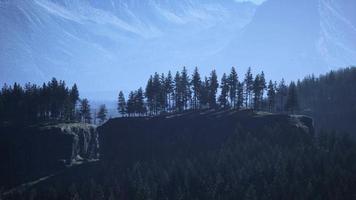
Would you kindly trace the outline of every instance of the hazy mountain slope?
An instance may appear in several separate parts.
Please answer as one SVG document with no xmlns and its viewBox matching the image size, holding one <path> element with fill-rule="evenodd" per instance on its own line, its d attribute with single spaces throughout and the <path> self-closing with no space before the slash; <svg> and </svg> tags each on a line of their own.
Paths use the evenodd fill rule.
<svg viewBox="0 0 356 200">
<path fill-rule="evenodd" d="M 1 83 L 17 81 L 23 82 L 30 81 L 43 82 L 53 76 L 64 79 L 70 82 L 78 82 L 82 90 L 89 92 L 105 91 L 120 86 L 121 89 L 131 89 L 141 84 L 145 81 L 138 83 L 130 77 L 134 70 L 138 80 L 144 80 L 148 74 L 157 70 L 162 70 L 173 65 L 178 69 L 184 64 L 194 65 L 199 64 L 195 61 L 205 57 L 227 45 L 236 32 L 249 22 L 253 15 L 256 6 L 250 3 L 237 3 L 233 1 L 167 1 L 163 0 L 147 1 L 124 1 L 116 0 L 110 1 L 78 0 L 74 1 L 58 0 L 33 0 L 27 1 L 0 1 L 0 23 L 2 24 L 0 41 L 1 45 L 0 60 Z"/>
<path fill-rule="evenodd" d="M 251 3 L 239 3 L 233 0 L 220 1 L 186 0 L 179 1 L 157 0 L 142 1 L 134 0 L 14 0 L 1 0 L 0 8 L 0 83 L 18 81 L 23 83 L 29 81 L 41 83 L 55 76 L 70 83 L 77 82 L 84 95 L 98 99 L 114 99 L 118 92 L 113 89 L 132 90 L 144 85 L 149 74 L 155 71 L 179 70 L 184 65 L 190 67 L 200 66 L 202 73 L 205 74 L 215 66 L 219 73 L 229 70 L 232 65 L 237 66 L 241 74 L 250 65 L 256 70 L 265 70 L 269 78 L 279 79 L 283 76 L 289 80 L 299 78 L 311 73 L 322 73 L 332 68 L 342 67 L 356 63 L 356 19 L 353 9 L 356 3 L 351 0 L 269 0 L 258 6 Z"/>
<path fill-rule="evenodd" d="M 356 63 L 355 50 L 356 39 L 354 25 L 348 19 L 348 15 L 353 15 L 345 10 L 352 6 L 355 7 L 356 3 L 349 1 L 307 0 L 269 0 L 263 4 L 257 9 L 256 14 L 252 21 L 235 40 L 229 47 L 220 53 L 219 58 L 223 60 L 227 57 L 235 58 L 235 62 L 245 66 L 250 65 L 259 70 L 264 70 L 273 75 L 272 78 L 286 77 L 288 79 L 296 79 L 312 73 L 318 74 L 323 73 L 332 68 L 344 67 Z M 227 62 L 226 65 L 234 64 Z"/>
</svg>

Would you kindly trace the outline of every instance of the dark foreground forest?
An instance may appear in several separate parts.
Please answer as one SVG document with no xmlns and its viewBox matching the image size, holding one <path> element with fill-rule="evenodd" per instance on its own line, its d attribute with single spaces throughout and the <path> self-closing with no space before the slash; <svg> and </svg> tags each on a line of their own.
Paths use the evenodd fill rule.
<svg viewBox="0 0 356 200">
<path fill-rule="evenodd" d="M 197 68 L 190 77 L 185 68 L 174 76 L 155 73 L 150 77 L 144 90 L 140 88 L 130 93 L 127 100 L 122 92 L 119 93 L 118 108 L 121 117 L 106 122 L 106 108 L 102 105 L 99 113 L 93 115 L 88 99 L 80 99 L 78 88 L 74 85 L 68 89 L 64 81 L 53 80 L 40 86 L 29 84 L 23 87 L 17 84 L 10 86 L 4 86 L 0 94 L 0 130 L 19 130 L 14 138 L 11 132 L 0 133 L 2 148 L 14 143 L 16 148 L 3 149 L 6 158 L 11 158 L 11 165 L 3 164 L 6 159 L 1 156 L 3 175 L 13 165 L 23 169 L 28 165 L 23 160 L 18 162 L 12 156 L 21 155 L 28 159 L 31 152 L 39 152 L 46 151 L 46 159 L 62 159 L 60 146 L 50 144 L 65 135 L 65 152 L 68 158 L 63 159 L 67 165 L 59 167 L 59 171 L 46 179 L 17 187 L 6 185 L 0 187 L 0 199 L 196 199 L 356 199 L 356 131 L 356 68 L 352 67 L 332 72 L 319 77 L 309 76 L 301 80 L 288 84 L 284 82 L 266 81 L 263 72 L 253 76 L 250 68 L 244 77 L 239 77 L 233 67 L 229 74 L 224 74 L 219 81 L 215 71 L 205 78 L 201 78 Z M 100 147 L 100 161 L 82 158 L 85 153 L 82 149 L 88 150 L 87 143 Z M 39 134 L 31 132 L 38 139 L 31 143 L 28 130 L 34 130 L 34 124 L 42 129 L 49 124 L 56 127 L 56 139 L 50 129 Z M 74 123 L 92 123 L 94 118 L 99 118 L 98 137 L 92 127 L 84 132 L 82 126 Z M 31 166 L 42 167 L 43 159 L 38 158 L 39 163 L 31 160 Z M 47 139 L 41 141 L 42 133 Z M 50 155 L 52 151 L 57 152 L 55 156 Z M 21 179 L 15 170 L 16 178 Z M 78 160 L 83 164 L 76 165 Z M 16 149 L 15 153 L 8 149 Z"/>
</svg>

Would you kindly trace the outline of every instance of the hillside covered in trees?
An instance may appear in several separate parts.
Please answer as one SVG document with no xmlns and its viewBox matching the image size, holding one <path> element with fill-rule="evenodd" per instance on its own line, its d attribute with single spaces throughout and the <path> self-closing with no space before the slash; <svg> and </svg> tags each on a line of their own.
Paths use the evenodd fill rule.
<svg viewBox="0 0 356 200">
<path fill-rule="evenodd" d="M 26 188 L 26 190 L 17 190 L 5 194 L 5 199 L 106 199 L 205 199 L 240 199 L 244 200 L 257 199 L 351 199 L 355 198 L 356 176 L 356 167 L 354 158 L 356 154 L 356 143 L 348 135 L 322 132 L 315 136 L 310 118 L 280 114 L 255 113 L 251 111 L 227 111 L 203 110 L 199 111 L 186 111 L 179 114 L 171 114 L 152 117 L 127 117 L 112 119 L 98 129 L 100 141 L 102 158 L 99 163 L 89 163 L 69 170 Z"/>
</svg>

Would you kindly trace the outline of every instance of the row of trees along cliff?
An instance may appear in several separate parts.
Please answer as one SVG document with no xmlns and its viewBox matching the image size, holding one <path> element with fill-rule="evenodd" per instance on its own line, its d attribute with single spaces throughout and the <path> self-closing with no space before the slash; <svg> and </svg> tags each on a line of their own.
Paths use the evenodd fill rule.
<svg viewBox="0 0 356 200">
<path fill-rule="evenodd" d="M 250 67 L 244 76 L 239 78 L 236 68 L 232 68 L 228 75 L 224 73 L 219 82 L 215 69 L 211 72 L 209 76 L 202 79 L 197 67 L 191 76 L 187 72 L 186 68 L 172 76 L 171 71 L 166 75 L 156 73 L 150 77 L 144 91 L 141 87 L 135 91 L 130 92 L 126 102 L 124 92 L 119 92 L 118 103 L 118 112 L 123 116 L 157 115 L 163 113 L 180 112 L 189 109 L 203 109 L 207 108 L 226 109 L 252 109 L 273 112 L 287 112 L 294 113 L 299 112 L 309 114 L 320 124 L 334 128 L 340 128 L 335 126 L 335 115 L 340 119 L 345 130 L 353 130 L 354 126 L 349 121 L 356 116 L 356 89 L 353 84 L 356 79 L 356 67 L 351 67 L 327 73 L 317 78 L 311 75 L 296 83 L 291 82 L 288 86 L 283 79 L 278 83 L 274 81 L 266 82 L 264 72 L 253 76 Z M 16 83 L 12 86 L 4 85 L 0 93 L 0 121 L 28 123 L 49 122 L 83 122 L 90 123 L 95 120 L 102 124 L 107 118 L 107 109 L 103 104 L 93 116 L 88 99 L 79 99 L 79 92 L 75 83 L 71 88 L 67 87 L 64 81 L 57 81 L 54 77 L 51 81 L 40 86 L 29 83 L 23 86 Z"/>
<path fill-rule="evenodd" d="M 150 76 L 144 91 L 141 87 L 138 90 L 130 92 L 127 101 L 122 91 L 120 91 L 118 99 L 118 112 L 123 116 L 158 115 L 162 113 L 175 112 L 179 112 L 190 109 L 196 110 L 209 108 L 214 109 L 247 109 L 262 110 L 272 112 L 286 112 L 295 113 L 299 107 L 297 95 L 296 84 L 292 81 L 288 87 L 283 79 L 278 83 L 271 80 L 267 83 L 263 72 L 254 76 L 249 67 L 243 80 L 240 80 L 236 70 L 233 66 L 229 74 L 224 73 L 219 84 L 218 76 L 215 70 L 211 71 L 209 77 L 201 78 L 197 67 L 191 76 L 189 76 L 185 66 L 181 72 L 176 72 L 175 76 L 169 71 L 167 75 L 156 73 Z"/>
</svg>

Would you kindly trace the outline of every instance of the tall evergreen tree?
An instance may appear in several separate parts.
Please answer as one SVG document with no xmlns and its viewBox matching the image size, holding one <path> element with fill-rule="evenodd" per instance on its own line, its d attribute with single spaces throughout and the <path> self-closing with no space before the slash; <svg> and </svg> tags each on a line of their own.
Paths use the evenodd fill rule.
<svg viewBox="0 0 356 200">
<path fill-rule="evenodd" d="M 127 102 L 127 112 L 129 116 L 132 116 L 135 112 L 135 94 L 132 90 L 129 94 L 129 96 Z"/>
<path fill-rule="evenodd" d="M 271 81 L 273 80 L 270 80 L 268 86 L 267 96 L 268 100 L 267 98 L 268 104 L 268 111 L 270 112 L 274 112 L 275 102 L 276 97 L 275 84 Z"/>
<path fill-rule="evenodd" d="M 100 105 L 96 118 L 97 117 L 99 120 L 99 124 L 103 124 L 107 119 L 108 110 L 107 109 L 105 105 L 106 104 L 104 104 Z"/>
<path fill-rule="evenodd" d="M 182 111 L 184 107 L 182 95 L 183 92 L 182 91 L 181 77 L 179 72 L 177 72 L 175 76 L 174 83 L 174 106 L 176 111 Z"/>
<path fill-rule="evenodd" d="M 165 86 L 167 97 L 166 96 L 168 103 L 168 111 L 171 111 L 172 109 L 172 101 L 174 89 L 174 85 L 173 78 L 171 72 L 172 71 L 169 71 L 166 78 L 165 82 Z"/>
<path fill-rule="evenodd" d="M 229 82 L 227 78 L 227 75 L 224 73 L 221 80 L 220 89 L 221 89 L 221 93 L 219 97 L 219 103 L 222 108 L 226 108 L 229 107 L 228 101 L 227 99 L 229 92 Z"/>
<path fill-rule="evenodd" d="M 118 97 L 118 112 L 122 115 L 120 116 L 125 116 L 127 113 L 127 106 L 124 94 L 122 91 L 120 91 Z"/>
<path fill-rule="evenodd" d="M 207 108 L 209 104 L 209 92 L 210 82 L 208 78 L 206 77 L 205 76 L 203 83 L 202 81 L 201 92 L 201 98 L 200 103 L 202 108 Z"/>
<path fill-rule="evenodd" d="M 144 102 L 144 97 L 142 88 L 139 88 L 135 94 L 135 111 L 140 115 L 142 115 L 146 113 L 147 112 Z"/>
<path fill-rule="evenodd" d="M 191 83 L 193 92 L 193 102 L 192 100 L 193 109 L 197 109 L 200 108 L 201 89 L 201 78 L 197 67 L 196 67 L 192 76 L 192 79 Z"/>
<path fill-rule="evenodd" d="M 154 101 L 154 97 L 153 82 L 153 76 L 151 75 L 147 83 L 145 90 L 145 96 L 147 100 L 147 104 L 149 112 L 152 115 L 154 112 L 154 105 L 155 105 Z"/>
<path fill-rule="evenodd" d="M 251 106 L 252 94 L 254 83 L 253 76 L 251 70 L 251 68 L 249 67 L 246 74 L 245 75 L 245 81 L 244 79 L 245 85 L 245 105 L 246 107 L 250 107 Z"/>
<path fill-rule="evenodd" d="M 260 80 L 261 82 L 260 74 L 257 74 L 254 80 L 253 89 L 253 96 L 254 94 L 253 101 L 254 102 L 253 105 L 254 109 L 257 110 L 260 108 L 260 94 L 261 96 L 260 87 Z"/>
<path fill-rule="evenodd" d="M 216 95 L 218 87 L 219 87 L 217 75 L 215 70 L 214 70 L 210 73 L 209 82 L 209 93 L 208 91 L 209 99 L 209 107 L 211 108 L 215 108 L 216 106 Z"/>
<path fill-rule="evenodd" d="M 79 100 L 79 92 L 76 84 L 74 84 L 71 89 L 70 92 L 69 97 L 70 95 L 70 119 L 73 120 L 74 120 L 75 116 L 75 111 L 77 104 L 77 103 Z"/>
<path fill-rule="evenodd" d="M 243 107 L 244 99 L 244 86 L 243 82 L 241 83 L 242 82 L 238 83 L 237 96 L 237 103 L 236 107 L 237 109 L 241 109 Z"/>
<path fill-rule="evenodd" d="M 191 95 L 190 80 L 187 70 L 184 66 L 183 69 L 181 73 L 181 85 L 180 83 L 182 93 L 182 97 L 183 105 L 184 109 L 187 109 L 189 107 L 189 103 L 191 99 Z"/>
<path fill-rule="evenodd" d="M 238 79 L 238 75 L 234 67 L 232 67 L 229 77 L 229 92 L 231 107 L 235 108 L 237 103 L 237 90 L 239 82 Z"/>
<path fill-rule="evenodd" d="M 80 112 L 81 120 L 85 123 L 91 123 L 91 119 L 92 119 L 91 115 L 91 111 L 89 101 L 85 98 L 81 100 L 80 108 Z"/>
<path fill-rule="evenodd" d="M 277 90 L 276 96 L 277 101 L 276 103 L 277 111 L 282 112 L 286 111 L 285 110 L 285 106 L 288 93 L 288 88 L 285 84 L 285 83 L 284 79 L 282 79 L 279 84 Z"/>
<path fill-rule="evenodd" d="M 299 107 L 297 92 L 297 90 L 296 86 L 294 82 L 291 82 L 289 86 L 288 91 L 287 101 L 285 106 L 287 111 L 288 111 L 293 114 L 298 111 Z"/>
</svg>

